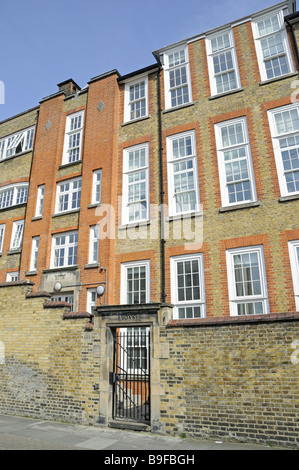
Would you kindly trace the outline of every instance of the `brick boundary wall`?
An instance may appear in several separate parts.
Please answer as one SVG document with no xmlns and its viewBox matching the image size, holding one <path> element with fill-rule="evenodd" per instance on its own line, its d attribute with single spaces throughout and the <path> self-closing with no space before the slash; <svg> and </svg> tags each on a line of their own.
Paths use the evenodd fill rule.
<svg viewBox="0 0 299 470">
<path fill-rule="evenodd" d="M 299 448 L 299 312 L 243 317 L 217 317 L 200 320 L 173 320 L 159 327 L 160 349 L 164 351 L 159 360 L 161 393 L 160 400 L 160 433 L 178 435 L 184 433 L 192 437 L 209 438 L 278 445 Z M 50 293 L 44 292 L 33 292 L 33 283 L 29 281 L 0 284 L 0 341 L 5 345 L 5 362 L 0 364 L 0 413 L 84 424 L 99 425 L 99 396 L 102 346 L 100 329 L 90 323 L 90 315 L 86 312 L 71 312 L 68 304 L 64 302 L 49 302 Z"/>
<path fill-rule="evenodd" d="M 175 320 L 170 322 L 161 334 L 169 345 L 169 358 L 161 361 L 161 376 L 165 383 L 165 395 L 161 399 L 161 419 L 165 422 L 166 433 L 184 433 L 194 437 L 232 439 L 247 442 L 299 447 L 299 399 L 298 395 L 299 377 L 299 312 L 269 315 L 227 318 L 209 318 L 202 320 Z"/>
<path fill-rule="evenodd" d="M 44 292 L 32 292 L 33 284 L 28 280 L 0 284 L 0 341 L 4 343 L 5 362 L 0 365 L 0 412 L 8 414 L 86 424 L 93 420 L 98 411 L 98 393 L 93 389 L 99 375 L 98 365 L 93 350 L 96 343 L 96 336 L 91 337 L 90 328 L 90 315 L 86 312 L 69 313 L 70 307 L 66 302 L 49 302 L 50 293 Z"/>
</svg>

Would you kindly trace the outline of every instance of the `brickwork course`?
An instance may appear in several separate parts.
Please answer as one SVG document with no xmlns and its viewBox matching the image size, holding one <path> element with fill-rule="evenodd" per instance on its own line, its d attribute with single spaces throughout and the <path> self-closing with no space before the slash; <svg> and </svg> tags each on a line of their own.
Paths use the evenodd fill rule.
<svg viewBox="0 0 299 470">
<path fill-rule="evenodd" d="M 5 346 L 5 364 L 1 365 L 1 411 L 36 417 L 96 424 L 100 413 L 106 426 L 111 420 L 109 383 L 105 383 L 110 365 L 108 332 L 121 327 L 150 326 L 153 333 L 152 364 L 156 365 L 152 375 L 152 428 L 161 433 L 227 437 L 263 443 L 267 441 L 298 446 L 298 365 L 296 350 L 298 341 L 299 264 L 289 250 L 299 241 L 299 191 L 283 193 L 268 113 L 278 108 L 285 111 L 297 109 L 299 17 L 290 2 L 283 2 L 264 11 L 209 32 L 154 52 L 156 63 L 122 77 L 116 69 L 93 77 L 83 89 L 71 79 L 59 84 L 57 93 L 42 98 L 38 106 L 0 123 L 0 141 L 9 146 L 9 137 L 35 126 L 31 148 L 0 159 L 0 188 L 29 184 L 27 202 L 0 207 L 0 340 Z M 219 148 L 215 128 L 225 122 L 246 122 L 256 199 L 235 205 L 225 203 L 222 190 L 223 170 L 219 164 Z M 253 247 L 261 249 L 267 311 L 262 315 L 234 315 L 228 256 L 232 249 L 249 250 Z M 170 137 L 185 133 L 194 136 L 196 160 L 195 182 L 198 186 L 201 210 L 193 212 L 182 233 L 181 218 L 170 213 L 175 196 L 172 192 L 168 148 Z M 261 72 L 252 23 L 258 18 L 280 18 L 289 48 L 290 71 L 267 80 Z M 204 316 L 178 318 L 175 292 L 176 276 L 173 263 L 179 256 L 203 256 Z M 147 180 L 149 217 L 138 225 L 129 223 L 123 203 L 127 189 L 125 157 L 129 149 L 148 148 Z M 232 35 L 240 86 L 228 92 L 215 94 L 209 72 L 209 37 L 221 37 L 228 32 Z M 127 314 L 124 298 L 127 287 L 124 268 L 129 263 L 149 266 L 146 306 L 157 305 L 158 318 L 137 313 Z M 178 107 L 169 108 L 167 83 L 169 58 L 172 52 L 183 51 L 187 54 L 192 100 Z M 77 262 L 54 265 L 54 240 L 70 233 L 78 233 Z M 68 118 L 82 112 L 81 158 L 65 161 L 65 149 L 68 144 Z M 80 208 L 69 203 L 68 210 L 57 211 L 57 193 L 59 185 L 68 185 L 79 178 L 82 184 Z M 141 82 L 145 84 L 147 113 L 142 117 L 129 120 L 127 102 L 132 86 L 135 94 Z M 90 258 L 91 228 L 97 225 L 108 235 L 100 238 L 97 261 Z M 22 220 L 25 225 L 20 249 L 11 249 L 15 223 Z M 101 201 L 94 202 L 94 172 L 101 170 Z M 97 296 L 92 313 L 89 295 L 99 284 L 105 287 L 104 297 Z M 36 213 L 38 189 L 44 185 L 43 214 Z M 37 264 L 32 270 L 32 245 L 37 236 L 39 240 Z M 52 296 L 71 296 L 74 303 L 50 302 Z M 127 317 L 113 314 L 104 307 L 116 305 Z M 289 154 L 296 171 L 296 149 Z M 8 283 L 10 273 L 17 273 L 17 281 Z M 62 290 L 53 289 L 57 281 L 61 282 Z"/>
</svg>

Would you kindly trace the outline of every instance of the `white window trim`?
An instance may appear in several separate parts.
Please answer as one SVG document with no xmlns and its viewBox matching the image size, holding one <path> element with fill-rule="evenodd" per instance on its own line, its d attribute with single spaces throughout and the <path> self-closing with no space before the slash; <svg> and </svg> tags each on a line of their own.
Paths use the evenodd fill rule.
<svg viewBox="0 0 299 470">
<path fill-rule="evenodd" d="M 33 147 L 33 143 L 35 126 L 32 126 L 16 133 L 9 135 L 4 138 L 0 139 L 0 161 L 15 156 L 20 155 L 25 152 L 31 151 Z M 16 147 L 21 144 L 21 151 L 16 154 Z M 7 155 L 10 150 L 11 154 Z"/>
<path fill-rule="evenodd" d="M 62 164 L 65 165 L 69 164 L 74 162 L 69 160 L 69 136 L 73 134 L 78 133 L 80 132 L 79 151 L 79 155 L 77 159 L 74 161 L 78 162 L 81 160 L 82 156 L 82 144 L 83 138 L 84 118 L 84 112 L 83 110 L 76 113 L 71 114 L 67 116 L 66 121 L 65 135 L 63 151 L 63 155 Z M 82 124 L 80 128 L 73 131 L 70 129 L 71 119 L 76 117 L 81 115 L 81 122 Z"/>
<path fill-rule="evenodd" d="M 19 250 L 22 246 L 24 230 L 24 219 L 20 220 L 13 222 L 13 227 L 12 232 L 10 249 L 11 251 L 15 250 Z M 15 239 L 18 229 L 19 226 L 20 228 L 18 242 L 17 246 L 16 244 L 15 246 Z"/>
<path fill-rule="evenodd" d="M 92 194 L 92 204 L 100 204 L 101 202 L 102 184 L 102 170 L 103 169 L 93 170 Z M 99 187 L 100 185 L 99 200 L 97 200 L 96 196 L 97 192 L 96 190 L 98 185 Z M 97 181 L 97 175 L 100 174 L 100 182 Z"/>
<path fill-rule="evenodd" d="M 71 305 L 71 311 L 73 311 L 74 307 L 74 292 L 68 292 L 70 293 L 65 292 L 64 293 L 51 295 L 53 296 L 51 297 L 50 301 L 53 302 L 61 302 L 59 301 L 70 303 Z M 72 302 L 69 302 L 69 297 L 72 297 Z"/>
<path fill-rule="evenodd" d="M 141 260 L 143 261 L 138 261 L 123 263 L 121 265 L 121 285 L 120 300 L 121 304 L 127 304 L 127 269 L 130 268 L 145 266 L 146 272 L 146 303 L 150 303 L 150 260 Z"/>
<path fill-rule="evenodd" d="M 136 326 L 138 327 L 120 328 L 120 333 L 118 336 L 118 340 L 121 344 L 122 352 L 120 359 L 121 359 L 121 368 L 128 373 L 136 373 L 137 365 L 132 369 L 128 367 L 128 360 L 130 357 L 128 353 L 129 349 L 135 351 L 142 348 L 146 349 L 146 367 L 142 370 L 148 373 L 150 361 L 149 360 L 150 348 L 149 337 L 150 327 L 144 326 Z M 146 344 L 141 346 L 140 342 L 141 336 L 140 334 L 143 329 L 145 330 L 144 338 L 146 339 Z M 128 337 L 132 336 L 131 337 L 131 341 L 134 337 L 134 334 L 136 334 L 135 338 L 139 340 L 138 346 L 133 339 L 131 346 L 128 342 Z M 134 358 L 135 352 L 130 356 Z M 142 369 L 139 367 L 140 371 Z"/>
<path fill-rule="evenodd" d="M 148 77 L 149 76 L 145 75 L 143 76 L 139 76 L 137 79 L 135 78 L 125 83 L 124 107 L 124 122 L 129 122 L 141 119 L 143 119 L 148 116 L 149 111 L 148 106 Z M 136 85 L 140 83 L 144 81 L 145 91 L 145 95 L 143 99 L 145 100 L 145 114 L 142 116 L 135 118 L 131 118 L 130 113 L 131 115 L 131 109 L 130 92 L 130 88 L 132 85 Z M 141 101 L 141 99 L 139 100 L 135 100 L 137 101 Z"/>
<path fill-rule="evenodd" d="M 87 289 L 87 305 L 87 312 L 91 314 L 92 312 L 92 307 L 97 305 L 97 289 L 95 288 L 91 288 Z M 95 295 L 95 301 L 92 300 L 92 296 Z"/>
<path fill-rule="evenodd" d="M 4 239 L 6 224 L 0 224 L 0 254 L 1 254 L 3 249 Z"/>
<path fill-rule="evenodd" d="M 144 143 L 139 145 L 134 146 L 124 149 L 123 156 L 123 183 L 122 206 L 122 225 L 130 224 L 135 225 L 141 222 L 149 221 L 150 216 L 150 212 L 149 189 L 149 143 Z M 129 175 L 141 171 L 145 171 L 146 177 L 146 216 L 137 220 L 129 220 L 129 216 L 128 205 L 129 207 L 128 197 Z M 129 158 L 129 152 L 139 150 L 145 148 L 145 167 L 134 168 L 133 170 L 129 170 L 129 164 L 128 166 Z"/>
<path fill-rule="evenodd" d="M 208 64 L 209 75 L 211 88 L 211 95 L 214 96 L 219 94 L 220 95 L 224 93 L 228 93 L 232 92 L 241 88 L 241 83 L 238 64 L 236 51 L 234 37 L 232 30 L 224 30 L 206 38 L 206 44 Z M 216 79 L 214 68 L 213 57 L 222 53 L 223 52 L 227 52 L 231 51 L 232 55 L 233 65 L 233 69 L 235 73 L 236 81 L 236 87 L 230 90 L 219 93 L 217 90 Z M 230 47 L 216 52 L 212 52 L 212 48 L 211 43 L 212 39 L 225 34 L 228 33 L 230 38 Z"/>
<path fill-rule="evenodd" d="M 296 307 L 296 311 L 299 311 L 299 264 L 296 251 L 297 247 L 299 250 L 299 240 L 293 240 L 295 241 L 290 241 L 288 244 L 289 250 L 290 260 L 292 275 L 294 292 Z"/>
<path fill-rule="evenodd" d="M 228 207 L 245 204 L 257 201 L 256 185 L 255 182 L 252 158 L 248 130 L 247 121 L 245 117 L 234 119 L 215 124 L 215 135 L 216 139 L 217 155 L 219 174 L 221 197 L 223 207 Z M 246 158 L 248 169 L 248 180 L 250 181 L 252 198 L 249 200 L 229 202 L 228 184 L 226 182 L 225 162 L 223 155 L 224 151 L 235 148 L 239 148 L 240 147 L 246 147 Z M 222 147 L 221 128 L 238 123 L 241 123 L 243 130 L 245 142 L 243 143 L 237 144 L 233 146 L 226 147 Z"/>
<path fill-rule="evenodd" d="M 288 192 L 282 158 L 280 149 L 279 144 L 279 139 L 297 134 L 299 135 L 299 130 L 287 133 L 277 134 L 276 127 L 274 115 L 278 113 L 291 110 L 297 108 L 299 113 L 299 103 L 294 103 L 294 104 L 272 109 L 268 111 L 268 116 L 270 128 L 275 159 L 277 170 L 278 177 L 281 196 L 289 196 L 299 194 L 299 191 L 292 192 Z"/>
<path fill-rule="evenodd" d="M 44 198 L 45 188 L 45 184 L 38 186 L 37 194 L 37 198 L 36 207 L 35 217 L 42 217 L 43 213 Z"/>
<path fill-rule="evenodd" d="M 196 146 L 195 131 L 189 131 L 167 137 L 166 146 L 167 144 L 168 179 L 168 193 L 169 215 L 170 216 L 189 213 L 193 213 L 200 210 L 200 197 L 199 188 L 198 167 Z M 196 205 L 195 210 L 185 211 L 177 211 L 174 189 L 174 177 L 173 166 L 175 162 L 179 162 L 193 159 L 194 179 L 194 187 L 196 203 L 194 204 Z M 182 138 L 189 136 L 191 137 L 192 147 L 192 155 L 177 158 L 173 158 L 172 145 L 173 141 Z"/>
<path fill-rule="evenodd" d="M 179 319 L 179 307 L 189 306 L 191 307 L 200 306 L 201 310 L 201 318 L 206 317 L 206 308 L 205 287 L 204 268 L 203 253 L 194 253 L 196 254 L 183 255 L 175 256 L 170 258 L 171 276 L 171 295 L 172 303 L 174 306 L 173 311 L 173 315 L 174 319 Z M 181 261 L 186 261 L 189 260 L 198 260 L 199 262 L 200 291 L 200 300 L 196 300 L 186 301 L 188 300 L 180 301 L 178 299 L 178 293 L 177 270 L 177 263 Z"/>
<path fill-rule="evenodd" d="M 80 204 L 79 207 L 73 208 L 71 207 L 72 203 L 72 197 L 73 193 L 79 193 L 80 191 L 80 202 L 81 200 L 81 193 L 82 189 L 81 187 L 79 192 L 77 189 L 74 189 L 74 183 L 80 181 L 82 185 L 82 178 L 80 177 L 78 178 L 71 179 L 60 181 L 62 182 L 57 183 L 56 196 L 55 214 L 62 214 L 66 212 L 78 211 L 80 208 Z M 61 191 L 61 187 L 66 184 L 69 184 L 70 186 L 69 190 L 63 194 L 68 194 L 68 200 L 67 209 L 63 210 L 59 210 L 60 199 Z"/>
<path fill-rule="evenodd" d="M 51 257 L 50 268 L 53 269 L 57 269 L 61 268 L 61 269 L 73 266 L 76 266 L 76 262 L 75 264 L 67 264 L 68 254 L 67 254 L 69 246 L 70 248 L 69 237 L 72 235 L 78 235 L 78 231 L 72 231 L 70 232 L 63 232 L 53 235 L 52 236 L 52 242 Z M 66 242 L 63 246 L 65 247 L 64 260 L 64 264 L 61 266 L 55 266 L 54 261 L 55 263 L 55 257 L 56 239 L 60 237 L 63 236 L 67 237 L 66 238 Z M 76 245 L 72 244 L 71 246 L 75 247 Z M 77 244 L 77 248 L 78 250 L 78 242 Z"/>
<path fill-rule="evenodd" d="M 34 272 L 37 271 L 38 257 L 39 250 L 40 236 L 38 236 L 32 238 L 31 260 L 30 263 L 30 272 Z"/>
<path fill-rule="evenodd" d="M 287 73 L 291 73 L 295 72 L 290 46 L 286 30 L 284 21 L 284 17 L 285 11 L 281 9 L 281 10 L 272 11 L 265 15 L 259 17 L 255 17 L 252 21 L 252 28 L 256 51 L 260 73 L 262 81 L 267 81 L 272 79 L 268 79 L 266 70 L 261 46 L 261 42 L 264 38 L 269 37 L 276 34 L 280 32 L 282 35 L 282 39 L 284 46 L 285 54 L 287 58 L 288 63 L 290 71 Z M 277 13 L 280 27 L 278 31 L 260 37 L 259 35 L 257 23 L 260 21 L 275 15 Z M 272 78 L 273 80 L 285 75 L 281 75 Z"/>
<path fill-rule="evenodd" d="M 98 263 L 99 253 L 99 226 L 97 225 L 93 225 L 95 226 L 90 226 L 90 230 L 89 249 L 89 264 L 93 264 Z M 98 244 L 96 250 L 94 250 L 94 243 Z M 95 256 L 96 254 L 96 260 L 95 258 L 94 260 Z"/>
<path fill-rule="evenodd" d="M 8 209 L 14 206 L 16 206 L 27 203 L 29 186 L 29 183 L 17 183 L 15 184 L 9 185 L 1 187 L 0 188 L 0 193 L 2 193 L 8 191 L 13 190 L 13 195 L 11 199 L 11 204 L 9 205 L 4 206 L 0 207 L 0 209 Z M 26 201 L 17 203 L 17 199 L 18 191 L 21 188 L 26 188 L 27 192 Z"/>
<path fill-rule="evenodd" d="M 258 302 L 256 301 L 262 302 L 263 306 L 263 310 L 264 314 L 270 313 L 269 306 L 268 293 L 266 273 L 264 256 L 263 246 L 250 246 L 238 248 L 231 249 L 226 251 L 226 255 L 228 278 L 229 299 L 230 307 L 230 316 L 238 316 L 237 307 L 237 303 Z M 256 252 L 258 253 L 259 266 L 261 283 L 261 295 L 243 296 L 236 296 L 236 284 L 235 279 L 233 259 L 233 255 L 240 254 L 249 253 Z"/>
<path fill-rule="evenodd" d="M 19 272 L 17 271 L 13 271 L 15 272 L 9 272 L 7 273 L 6 282 L 14 282 L 19 280 Z"/>
<path fill-rule="evenodd" d="M 164 71 L 164 77 L 165 99 L 165 106 L 166 110 L 169 109 L 173 109 L 185 106 L 189 103 L 192 103 L 192 96 L 191 75 L 189 58 L 188 45 L 182 45 L 182 46 L 169 50 L 163 54 L 163 59 L 164 63 L 163 67 Z M 189 100 L 188 102 L 176 106 L 172 106 L 171 99 L 170 79 L 169 76 L 170 71 L 176 68 L 183 67 L 181 66 L 186 66 L 187 81 Z M 169 68 L 169 55 L 176 52 L 180 51 L 180 50 L 184 49 L 185 53 L 185 62 L 176 66 Z"/>
</svg>

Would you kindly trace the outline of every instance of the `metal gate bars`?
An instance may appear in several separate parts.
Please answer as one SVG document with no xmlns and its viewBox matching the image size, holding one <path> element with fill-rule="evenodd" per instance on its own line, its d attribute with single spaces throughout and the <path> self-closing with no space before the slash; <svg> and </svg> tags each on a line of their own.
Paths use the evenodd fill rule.
<svg viewBox="0 0 299 470">
<path fill-rule="evenodd" d="M 113 419 L 122 419 L 148 423 L 150 420 L 150 327 L 133 327 L 131 328 L 121 328 L 114 330 L 114 345 L 113 372 L 110 373 L 110 382 L 113 386 L 113 409 L 112 411 Z"/>
</svg>

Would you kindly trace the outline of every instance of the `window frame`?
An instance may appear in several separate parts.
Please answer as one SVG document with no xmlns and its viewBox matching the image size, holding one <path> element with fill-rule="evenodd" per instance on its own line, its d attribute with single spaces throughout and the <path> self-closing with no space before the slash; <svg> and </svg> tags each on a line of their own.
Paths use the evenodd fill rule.
<svg viewBox="0 0 299 470">
<path fill-rule="evenodd" d="M 7 272 L 6 278 L 6 282 L 15 282 L 19 280 L 19 271 L 14 271 L 12 272 Z M 14 278 L 16 279 L 13 279 Z"/>
<path fill-rule="evenodd" d="M 238 315 L 238 304 L 244 304 L 248 303 L 261 302 L 263 306 L 263 313 L 251 314 L 246 315 L 262 315 L 270 313 L 268 292 L 266 271 L 263 245 L 258 245 L 256 246 L 252 246 L 240 247 L 226 250 L 226 256 L 229 297 L 230 311 L 230 316 L 243 316 L 242 314 Z M 253 253 L 258 253 L 258 263 L 260 279 L 261 294 L 251 295 L 237 296 L 236 291 L 236 283 L 233 259 L 234 255 L 243 254 L 250 254 Z"/>
<path fill-rule="evenodd" d="M 4 239 L 6 224 L 0 224 L 0 253 L 1 255 L 3 251 Z"/>
<path fill-rule="evenodd" d="M 134 305 L 132 304 L 128 304 L 128 298 L 127 283 L 128 279 L 127 275 L 128 273 L 128 269 L 138 267 L 145 267 L 145 293 L 146 299 L 145 303 L 150 303 L 150 260 L 143 260 L 141 261 L 135 261 L 123 263 L 121 265 L 121 285 L 120 300 L 121 304 L 128 305 Z M 139 295 L 140 297 L 140 290 Z"/>
<path fill-rule="evenodd" d="M 206 304 L 205 287 L 204 264 L 204 257 L 203 253 L 195 253 L 191 254 L 186 254 L 170 257 L 171 279 L 171 301 L 174 306 L 173 311 L 173 319 L 187 319 L 187 317 L 180 317 L 179 314 L 179 308 L 185 307 L 190 308 L 200 307 L 200 317 L 195 317 L 193 313 L 193 317 L 188 317 L 193 319 L 206 317 Z M 186 261 L 194 261 L 198 261 L 199 273 L 199 287 L 200 299 L 184 300 L 180 301 L 178 298 L 178 263 Z"/>
<path fill-rule="evenodd" d="M 168 136 L 166 140 L 167 156 L 168 194 L 169 216 L 189 214 L 200 211 L 200 195 L 198 171 L 198 167 L 196 143 L 195 130 L 184 132 Z M 182 162 L 192 160 L 193 164 L 193 169 L 194 189 L 191 191 L 187 190 L 183 193 L 189 193 L 193 191 L 195 192 L 195 209 L 185 210 L 178 211 L 175 196 L 174 178 L 175 174 L 174 169 L 175 162 Z M 173 143 L 174 141 L 187 138 L 187 137 L 191 137 L 191 143 L 192 151 L 191 155 L 175 158 L 173 155 Z M 188 168 L 184 172 L 189 173 Z"/>
<path fill-rule="evenodd" d="M 292 276 L 294 292 L 296 308 L 297 311 L 299 311 L 299 253 L 298 256 L 296 252 L 298 249 L 298 254 L 299 252 L 299 240 L 293 240 L 288 242 L 289 253 L 290 257 L 290 261 Z"/>
<path fill-rule="evenodd" d="M 142 119 L 147 117 L 149 113 L 148 94 L 148 75 L 144 75 L 137 78 L 132 79 L 125 83 L 124 102 L 124 122 L 132 122 L 137 120 Z M 131 117 L 131 105 L 144 100 L 145 102 L 145 111 L 143 115 L 136 117 Z M 131 92 L 130 90 L 132 86 L 140 85 L 144 81 L 144 97 L 138 99 L 134 98 L 136 99 L 131 100 Z"/>
<path fill-rule="evenodd" d="M 31 256 L 30 263 L 30 272 L 35 272 L 37 271 L 38 261 L 39 248 L 40 240 L 40 236 L 37 236 L 32 238 Z"/>
<path fill-rule="evenodd" d="M 61 214 L 71 212 L 75 212 L 80 210 L 81 203 L 82 181 L 82 177 L 77 177 L 79 178 L 74 178 L 61 181 L 61 182 L 57 183 L 56 188 L 56 195 L 55 214 Z M 67 202 L 67 208 L 63 210 L 59 210 L 60 205 L 61 203 L 60 198 L 62 193 L 61 189 L 66 184 L 70 185 L 68 190 L 63 192 L 64 196 L 68 195 Z M 79 207 L 72 208 L 73 199 L 72 198 L 75 193 L 80 193 L 79 197 L 76 198 L 77 204 L 79 203 Z M 74 183 L 79 182 L 81 183 L 79 190 L 76 187 L 74 190 Z M 63 201 L 63 206 L 65 203 Z"/>
<path fill-rule="evenodd" d="M 35 131 L 35 126 L 31 126 L 29 127 L 0 139 L 0 162 L 9 158 L 23 154 L 23 153 L 31 151 L 33 148 L 34 135 Z M 16 153 L 16 150 L 21 143 L 21 152 Z M 13 152 L 9 155 L 7 155 L 8 150 L 9 151 Z"/>
<path fill-rule="evenodd" d="M 78 230 L 74 230 L 76 231 L 65 232 L 61 232 L 57 234 L 53 234 L 52 237 L 51 260 L 50 263 L 50 269 L 57 269 L 61 268 L 62 269 L 74 266 L 77 266 L 78 244 Z M 56 242 L 57 238 L 62 237 L 65 235 L 66 239 L 65 243 L 59 246 L 64 247 L 64 261 L 62 265 L 59 265 L 55 266 L 55 250 L 57 246 Z M 67 263 L 69 256 L 69 249 L 71 248 L 77 248 L 76 255 L 76 263 L 70 264 Z M 71 243 L 70 244 L 69 239 L 71 235 L 77 235 L 77 242 L 75 243 Z M 72 257 L 74 256 L 73 254 Z"/>
<path fill-rule="evenodd" d="M 64 142 L 63 151 L 62 165 L 66 165 L 81 161 L 82 157 L 82 144 L 83 140 L 84 118 L 84 110 L 82 110 L 71 114 L 66 117 L 65 134 Z M 79 141 L 79 145 L 74 147 L 70 147 L 70 136 L 80 133 Z M 81 127 L 71 130 L 71 120 L 81 116 Z M 78 148 L 78 158 L 72 159 L 69 155 L 71 150 L 75 149 L 73 148 Z"/>
<path fill-rule="evenodd" d="M 37 195 L 36 206 L 35 217 L 42 217 L 43 215 L 43 210 L 45 191 L 45 184 L 41 184 L 43 185 L 39 185 L 37 191 Z"/>
<path fill-rule="evenodd" d="M 165 106 L 166 110 L 178 108 L 186 105 L 192 102 L 192 91 L 191 76 L 189 56 L 188 45 L 184 44 L 163 53 L 163 58 L 164 66 L 163 64 L 164 74 L 165 100 Z M 183 85 L 173 87 L 173 89 L 178 89 L 187 86 L 188 90 L 188 101 L 180 104 L 172 105 L 172 100 L 171 93 L 172 89 L 170 85 L 170 74 L 172 70 L 181 69 L 186 66 L 186 84 L 181 84 Z M 169 59 L 170 55 L 181 52 L 184 49 L 185 61 L 176 65 L 175 64 L 172 68 L 169 64 L 170 60 Z"/>
<path fill-rule="evenodd" d="M 95 288 L 88 288 L 87 291 L 87 295 L 86 308 L 88 313 L 92 314 L 92 308 L 93 306 L 97 306 L 97 289 Z M 95 295 L 95 300 L 92 300 L 92 297 L 94 293 Z"/>
<path fill-rule="evenodd" d="M 71 310 L 69 311 L 74 311 L 74 292 L 62 292 L 64 293 L 57 294 L 53 294 L 51 297 L 50 301 L 53 302 L 61 302 L 59 301 L 70 303 L 71 307 Z M 72 301 L 69 301 L 68 298 L 69 298 L 72 297 Z"/>
<path fill-rule="evenodd" d="M 102 186 L 102 169 L 96 169 L 98 170 L 93 170 L 92 189 L 92 204 L 101 204 Z M 98 185 L 100 187 L 99 194 L 99 200 L 97 200 L 97 193 L 98 193 L 97 189 Z M 97 178 L 99 174 L 100 176 L 100 181 L 97 181 Z"/>
<path fill-rule="evenodd" d="M 10 251 L 16 251 L 21 249 L 23 241 L 25 219 L 21 219 L 13 222 L 13 225 L 11 238 Z M 21 229 L 18 233 L 18 227 L 21 227 Z M 15 245 L 16 240 L 18 241 L 18 245 Z M 16 238 L 18 234 L 18 238 L 16 239 Z"/>
<path fill-rule="evenodd" d="M 213 34 L 206 37 L 206 45 L 208 65 L 209 76 L 211 88 L 211 95 L 214 96 L 232 92 L 241 88 L 241 82 L 237 57 L 234 36 L 232 29 L 227 29 Z M 230 52 L 231 52 L 233 67 L 232 69 L 227 69 L 230 71 L 234 71 L 235 75 L 236 86 L 228 90 L 220 91 L 217 90 L 217 84 L 216 77 L 228 73 L 227 71 L 216 73 L 214 67 L 214 63 L 213 58 L 223 53 Z M 224 36 L 225 34 L 229 35 L 230 46 L 226 48 L 220 49 L 213 53 L 212 46 L 212 40 L 221 36 Z"/>
<path fill-rule="evenodd" d="M 287 183 L 285 175 L 286 174 L 283 165 L 282 153 L 279 144 L 279 139 L 285 139 L 289 138 L 298 134 L 298 140 L 299 138 L 299 129 L 296 131 L 285 132 L 280 134 L 277 131 L 275 120 L 275 114 L 281 113 L 285 111 L 290 111 L 297 108 L 298 118 L 299 118 L 299 103 L 294 103 L 292 104 L 272 109 L 268 111 L 268 116 L 270 128 L 273 150 L 275 158 L 277 173 L 279 182 L 280 192 L 282 197 L 288 196 L 299 195 L 299 188 L 298 191 L 289 192 L 287 188 Z M 293 170 L 294 173 L 299 172 L 299 168 Z M 298 145 L 298 159 L 299 157 L 299 143 Z M 291 171 L 287 172 L 291 174 Z"/>
<path fill-rule="evenodd" d="M 89 245 L 89 264 L 94 264 L 98 263 L 99 257 L 99 225 L 95 224 L 97 225 L 90 226 Z M 96 250 L 95 247 L 95 243 L 96 245 Z"/>
<path fill-rule="evenodd" d="M 252 156 L 247 123 L 247 118 L 244 116 L 239 118 L 220 122 L 215 124 L 214 128 L 215 132 L 216 145 L 218 166 L 219 176 L 222 207 L 230 207 L 257 202 L 257 195 Z M 227 182 L 227 175 L 225 169 L 225 164 L 224 153 L 227 152 L 239 149 L 245 147 L 245 156 L 230 160 L 233 166 L 234 162 L 246 159 L 248 175 L 248 178 L 241 178 L 238 180 Z M 243 134 L 243 142 L 227 146 L 223 145 L 221 134 L 221 129 L 230 126 L 237 125 L 241 123 Z M 251 198 L 240 201 L 237 200 L 233 202 L 229 201 L 229 187 L 237 184 L 246 182 L 247 180 L 250 184 Z"/>
<path fill-rule="evenodd" d="M 137 224 L 149 221 L 150 215 L 150 191 L 149 187 L 150 183 L 149 178 L 149 144 L 150 143 L 146 142 L 141 144 L 130 147 L 124 149 L 123 154 L 123 181 L 122 204 L 122 224 L 126 225 L 133 224 Z M 130 203 L 131 205 L 138 204 L 138 201 L 129 202 L 129 176 L 144 171 L 145 173 L 145 192 L 146 212 L 146 216 L 138 219 L 130 220 L 129 207 Z M 145 149 L 145 165 L 137 168 L 129 169 L 129 156 L 130 152 L 141 151 L 139 150 Z M 140 199 L 140 204 L 142 204 L 143 199 Z M 135 183 L 133 181 L 132 185 Z"/>
<path fill-rule="evenodd" d="M 137 369 L 141 370 L 146 373 L 149 373 L 150 357 L 150 326 L 140 326 L 120 328 L 118 336 L 118 340 L 121 346 L 122 352 L 120 359 L 121 361 L 121 368 L 128 373 L 136 373 Z M 133 368 L 129 367 L 131 358 L 135 359 L 136 363 Z M 142 359 L 146 359 L 146 367 L 141 367 Z M 146 351 L 146 355 L 142 355 L 142 351 Z M 142 344 L 142 339 L 145 339 L 145 344 Z M 138 344 L 136 344 L 136 339 L 138 339 Z"/>
<path fill-rule="evenodd" d="M 290 46 L 286 29 L 284 19 L 284 10 L 280 9 L 278 10 L 274 10 L 264 15 L 258 16 L 253 19 L 251 23 L 256 51 L 261 80 L 266 81 L 279 78 L 289 74 L 295 72 Z M 281 34 L 282 42 L 284 49 L 284 53 L 277 54 L 264 59 L 262 49 L 261 42 L 265 39 L 276 36 L 276 35 Z M 288 72 L 268 78 L 265 63 L 267 60 L 271 60 L 271 57 L 276 58 L 285 55 L 287 60 L 287 63 L 289 70 Z M 262 36 L 259 35 L 258 26 L 258 22 L 263 21 L 272 17 L 277 15 L 279 27 L 277 31 L 265 34 Z"/>
<path fill-rule="evenodd" d="M 25 204 L 27 204 L 29 188 L 29 183 L 27 182 L 23 182 L 21 183 L 17 183 L 0 187 L 0 195 L 3 193 L 7 192 L 12 191 L 12 196 L 9 195 L 7 198 L 8 201 L 11 201 L 11 204 L 7 205 L 0 206 L 0 210 L 4 210 L 6 209 L 8 210 L 13 207 Z M 18 201 L 18 190 L 23 188 L 26 189 L 26 200 L 20 202 L 16 202 Z"/>
</svg>

